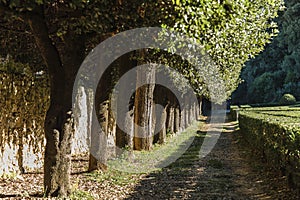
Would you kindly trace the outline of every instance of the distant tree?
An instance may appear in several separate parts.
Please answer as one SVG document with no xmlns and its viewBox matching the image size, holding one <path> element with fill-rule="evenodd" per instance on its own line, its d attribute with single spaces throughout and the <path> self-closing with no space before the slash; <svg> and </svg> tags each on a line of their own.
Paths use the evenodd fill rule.
<svg viewBox="0 0 300 200">
<path fill-rule="evenodd" d="M 283 94 L 288 93 L 293 94 L 298 99 L 300 99 L 300 66 L 299 60 L 300 56 L 299 45 L 300 40 L 299 31 L 300 23 L 299 25 L 300 2 L 293 0 L 285 0 L 286 9 L 282 12 L 276 21 L 278 22 L 280 32 L 277 37 L 275 37 L 272 43 L 268 45 L 262 53 L 247 63 L 240 77 L 245 80 L 244 84 L 247 88 L 246 101 L 249 103 L 258 103 L 274 101 L 278 102 Z M 238 89 L 234 95 L 235 101 L 239 101 L 235 97 L 240 96 L 244 89 Z M 268 81 L 266 80 L 262 82 L 261 81 L 263 77 L 268 77 Z M 259 82 L 264 83 L 269 83 L 267 84 L 258 84 Z"/>
</svg>

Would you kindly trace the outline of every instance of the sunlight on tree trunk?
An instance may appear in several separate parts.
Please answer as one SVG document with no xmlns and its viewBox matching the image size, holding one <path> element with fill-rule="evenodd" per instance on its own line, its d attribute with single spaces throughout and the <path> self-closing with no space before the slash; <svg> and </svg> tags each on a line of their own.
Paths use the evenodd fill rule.
<svg viewBox="0 0 300 200">
<path fill-rule="evenodd" d="M 140 66 L 137 70 L 137 84 L 142 85 L 141 87 L 136 90 L 134 106 L 135 107 L 134 118 L 135 125 L 134 136 L 134 149 L 139 150 L 150 150 L 152 146 L 153 134 L 154 131 L 152 125 L 153 106 L 153 102 L 154 84 L 143 85 L 147 82 L 154 82 L 155 76 L 155 66 L 150 64 L 148 65 Z"/>
</svg>

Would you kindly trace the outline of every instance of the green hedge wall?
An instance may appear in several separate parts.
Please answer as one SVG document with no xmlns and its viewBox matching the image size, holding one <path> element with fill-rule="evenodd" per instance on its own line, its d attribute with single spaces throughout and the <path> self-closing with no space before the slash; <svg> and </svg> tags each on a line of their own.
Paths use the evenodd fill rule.
<svg viewBox="0 0 300 200">
<path fill-rule="evenodd" d="M 299 108 L 285 109 L 280 108 L 275 110 L 268 108 L 255 110 L 256 109 L 251 109 L 243 110 L 239 112 L 239 125 L 244 138 L 247 140 L 254 152 L 260 155 L 272 168 L 280 170 L 288 177 L 289 185 L 292 187 L 300 189 L 300 125 L 299 120 L 300 112 Z"/>
</svg>

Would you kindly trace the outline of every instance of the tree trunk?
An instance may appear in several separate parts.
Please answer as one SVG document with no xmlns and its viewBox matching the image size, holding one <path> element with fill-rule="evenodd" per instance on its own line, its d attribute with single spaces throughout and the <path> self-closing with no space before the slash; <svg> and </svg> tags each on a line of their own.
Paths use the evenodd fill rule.
<svg viewBox="0 0 300 200">
<path fill-rule="evenodd" d="M 166 131 L 167 111 L 168 103 L 167 96 L 167 89 L 164 87 L 160 85 L 156 85 L 155 87 L 154 94 L 154 101 L 156 105 L 155 108 L 155 112 L 156 118 L 154 135 L 153 144 L 157 143 L 161 144 L 165 143 L 166 139 Z"/>
<path fill-rule="evenodd" d="M 190 125 L 189 116 L 190 112 L 189 107 L 189 105 L 187 105 L 185 111 L 185 126 L 186 124 L 185 128 L 186 128 Z"/>
<path fill-rule="evenodd" d="M 195 120 L 198 120 L 198 99 L 195 103 L 194 101 L 194 112 Z"/>
<path fill-rule="evenodd" d="M 198 115 L 201 116 L 202 116 L 202 96 L 201 96 L 199 97 L 198 98 L 198 104 L 197 102 L 198 108 Z"/>
<path fill-rule="evenodd" d="M 136 83 L 136 74 L 127 74 L 126 76 L 122 76 L 137 64 L 135 61 L 131 59 L 132 53 L 128 53 L 120 57 L 117 61 L 117 66 L 119 70 L 119 78 L 122 78 L 122 82 L 120 85 L 118 94 L 117 99 L 116 122 L 117 120 L 116 139 L 116 145 L 120 151 L 120 148 L 128 147 L 129 149 L 133 149 L 134 122 L 133 113 L 133 99 L 127 98 L 130 95 L 134 94 Z M 121 154 L 121 151 L 116 153 Z"/>
<path fill-rule="evenodd" d="M 111 99 L 110 99 L 109 103 L 108 112 L 108 122 L 107 120 L 108 128 L 108 158 L 111 158 L 116 156 L 116 151 L 115 147 L 116 143 L 116 121 L 115 116 L 114 116 L 112 111 L 113 107 Z"/>
<path fill-rule="evenodd" d="M 190 125 L 194 120 L 195 119 L 194 112 L 194 103 L 190 97 L 189 99 L 189 106 L 190 108 L 189 117 Z"/>
<path fill-rule="evenodd" d="M 158 115 L 156 117 L 155 131 L 154 142 L 152 143 L 157 143 L 161 144 L 165 143 L 166 139 L 166 118 L 167 116 L 166 107 L 164 107 L 161 112 L 162 113 L 157 113 Z"/>
<path fill-rule="evenodd" d="M 106 164 L 107 158 L 107 138 L 106 140 L 107 132 L 107 107 L 108 102 L 104 101 L 98 106 L 96 106 L 96 110 L 98 110 L 98 119 L 94 117 L 93 116 L 92 123 L 91 142 L 90 155 L 89 162 L 88 171 L 100 170 L 104 171 L 108 169 Z M 98 123 L 100 123 L 101 130 L 98 130 L 97 122 Z M 99 131 L 103 131 L 104 132 L 99 132 Z M 99 101 L 94 101 L 97 102 Z"/>
<path fill-rule="evenodd" d="M 116 68 L 113 64 L 109 69 L 104 72 L 99 82 L 96 90 L 95 99 L 95 107 L 96 115 L 98 119 L 92 119 L 93 123 L 92 122 L 91 144 L 91 148 L 88 171 L 92 171 L 97 170 L 106 171 L 107 169 L 108 150 L 107 148 L 109 124 L 108 123 L 113 121 L 108 118 L 111 111 L 107 110 L 110 109 L 110 97 L 113 87 L 113 82 L 115 77 L 113 76 Z M 100 39 L 103 41 L 108 38 L 112 36 L 112 34 L 107 34 Z M 98 122 L 100 126 L 100 130 L 96 127 Z M 99 58 L 99 62 L 101 62 L 101 58 Z"/>
<path fill-rule="evenodd" d="M 107 152 L 108 132 L 109 124 L 108 126 L 109 118 L 109 112 L 110 96 L 112 89 L 112 83 L 113 79 L 111 75 L 112 73 L 112 68 L 111 68 L 105 72 L 100 80 L 96 91 L 95 98 L 95 109 L 96 113 L 97 119 L 93 118 L 91 138 L 91 145 L 89 165 L 88 171 L 100 170 L 105 171 L 107 170 Z M 100 129 L 98 129 L 97 122 L 100 125 Z"/>
<path fill-rule="evenodd" d="M 28 15 L 27 19 L 38 47 L 48 69 L 50 84 L 50 106 L 47 112 L 45 122 L 45 133 L 46 141 L 44 167 L 44 187 L 46 196 L 58 196 L 65 197 L 69 195 L 71 191 L 70 184 L 71 156 L 71 142 L 74 131 L 73 124 L 74 126 L 73 117 L 71 112 L 72 106 L 72 92 L 75 76 L 80 65 L 84 58 L 84 39 L 70 36 L 65 40 L 64 53 L 62 57 L 49 36 L 48 29 L 44 17 L 44 11 L 39 6 L 34 14 Z"/>
<path fill-rule="evenodd" d="M 181 109 L 180 120 L 180 124 L 181 130 L 184 130 L 186 127 L 186 118 L 185 120 L 186 111 L 185 104 Z"/>
<path fill-rule="evenodd" d="M 151 143 L 152 141 L 151 145 L 151 147 L 153 143 L 154 145 L 154 137 L 156 133 L 155 131 L 157 126 L 156 127 L 157 122 L 157 118 L 160 116 L 157 116 L 156 109 L 157 109 L 160 107 L 156 105 L 155 104 L 153 100 L 152 109 L 152 117 L 150 123 L 152 124 L 150 124 L 152 132 L 151 133 Z"/>
<path fill-rule="evenodd" d="M 200 109 L 199 99 L 197 96 L 197 101 L 195 103 L 195 112 L 196 120 L 199 120 L 200 112 L 199 107 Z"/>
<path fill-rule="evenodd" d="M 190 111 L 189 98 L 188 100 L 187 95 L 185 95 L 184 98 L 185 112 L 185 128 L 187 128 L 190 124 Z"/>
<path fill-rule="evenodd" d="M 132 150 L 133 149 L 133 145 L 134 129 L 134 108 L 130 110 L 126 113 L 125 120 L 125 126 L 126 134 L 125 143 L 128 147 L 128 148 Z"/>
<path fill-rule="evenodd" d="M 180 110 L 178 105 L 176 105 L 176 107 L 174 109 L 174 132 L 177 133 L 180 131 Z"/>
<path fill-rule="evenodd" d="M 167 124 L 167 131 L 172 134 L 174 133 L 174 108 L 172 103 L 169 107 L 168 111 Z"/>
<path fill-rule="evenodd" d="M 152 84 L 143 85 L 150 82 L 154 82 L 155 76 L 155 68 L 152 64 L 148 64 L 150 65 L 139 66 L 137 70 L 137 80 L 136 78 L 138 88 L 137 89 L 135 95 L 134 107 L 135 107 L 134 115 L 135 119 L 134 120 L 135 124 L 134 137 L 134 149 L 139 150 L 150 150 L 152 146 L 153 134 L 154 131 L 152 126 L 152 122 L 153 108 L 152 109 L 153 101 L 153 94 L 155 86 Z"/>
</svg>

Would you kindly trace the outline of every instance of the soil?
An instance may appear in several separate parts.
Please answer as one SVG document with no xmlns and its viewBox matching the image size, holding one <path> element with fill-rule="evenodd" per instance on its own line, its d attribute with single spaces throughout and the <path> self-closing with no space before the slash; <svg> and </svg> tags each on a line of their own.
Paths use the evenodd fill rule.
<svg viewBox="0 0 300 200">
<path fill-rule="evenodd" d="M 84 173 L 87 165 L 87 159 L 83 157 L 74 159 L 73 164 L 72 183 L 73 187 L 89 192 L 95 199 L 123 199 L 127 200 L 140 199 L 210 199 L 218 200 L 233 199 L 259 199 L 263 200 L 270 199 L 279 199 L 286 200 L 300 199 L 296 191 L 290 190 L 287 186 L 286 177 L 282 176 L 278 173 L 265 168 L 263 163 L 256 157 L 251 152 L 241 141 L 237 122 L 228 122 L 220 124 L 207 124 L 197 131 L 198 135 L 188 150 L 174 163 L 160 171 L 147 174 L 133 174 L 131 178 L 133 181 L 120 186 L 109 180 L 105 180 L 98 182 L 92 179 L 87 178 L 87 173 Z M 9 199 L 40 199 L 43 195 L 43 173 L 35 172 L 0 179 L 0 198 Z M 222 130 L 219 140 L 212 151 L 205 157 L 200 159 L 198 154 L 206 131 L 211 131 L 214 130 Z"/>
</svg>

